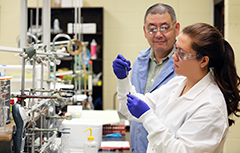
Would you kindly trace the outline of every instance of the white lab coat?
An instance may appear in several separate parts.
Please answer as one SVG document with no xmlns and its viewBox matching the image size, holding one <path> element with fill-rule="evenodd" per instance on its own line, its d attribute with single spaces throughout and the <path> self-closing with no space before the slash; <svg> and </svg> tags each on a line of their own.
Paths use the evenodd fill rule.
<svg viewBox="0 0 240 153">
<path fill-rule="evenodd" d="M 151 93 L 147 93 L 146 96 L 136 93 L 134 86 L 131 86 L 129 79 L 118 80 L 118 98 L 120 102 L 120 112 L 130 120 L 142 122 L 145 128 L 149 133 L 148 137 L 149 143 L 147 153 L 221 153 L 229 130 L 227 109 L 223 95 L 213 78 L 210 72 L 196 84 L 185 94 L 179 97 L 186 83 L 186 78 L 182 76 L 178 76 L 169 81 L 168 83 Z M 129 91 L 147 103 L 151 109 L 145 113 L 138 119 L 131 115 L 126 105 L 127 101 L 126 95 Z"/>
</svg>

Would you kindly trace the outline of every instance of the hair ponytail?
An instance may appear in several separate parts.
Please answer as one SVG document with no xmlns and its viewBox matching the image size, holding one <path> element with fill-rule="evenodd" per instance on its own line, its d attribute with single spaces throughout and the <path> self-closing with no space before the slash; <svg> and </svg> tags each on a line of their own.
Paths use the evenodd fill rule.
<svg viewBox="0 0 240 153">
<path fill-rule="evenodd" d="M 223 40 L 224 46 L 224 63 L 222 68 L 218 67 L 216 67 L 213 69 L 214 75 L 214 77 L 216 81 L 224 95 L 225 100 L 227 105 L 228 113 L 228 115 L 231 115 L 232 113 L 238 117 L 237 112 L 239 112 L 240 110 L 238 106 L 238 104 L 240 100 L 239 90 L 238 87 L 240 83 L 240 79 L 236 71 L 234 54 L 233 50 L 229 43 L 225 40 Z M 231 126 L 233 122 L 235 121 L 229 118 L 229 126 Z"/>
</svg>

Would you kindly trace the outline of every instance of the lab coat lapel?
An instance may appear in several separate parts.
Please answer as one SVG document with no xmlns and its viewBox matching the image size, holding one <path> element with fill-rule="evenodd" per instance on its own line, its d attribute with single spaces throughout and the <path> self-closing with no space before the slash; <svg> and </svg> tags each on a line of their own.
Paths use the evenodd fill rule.
<svg viewBox="0 0 240 153">
<path fill-rule="evenodd" d="M 141 93 L 144 93 L 145 92 L 145 88 L 147 79 L 147 75 L 149 63 L 149 58 L 151 47 L 149 49 L 144 52 L 140 52 L 144 55 L 140 58 L 139 59 L 139 67 L 138 65 L 139 70 L 138 68 L 139 74 L 139 78 L 134 78 L 136 79 L 140 79 L 140 89 Z"/>
<path fill-rule="evenodd" d="M 214 80 L 211 74 L 211 72 L 207 72 L 209 73 L 206 75 L 198 82 L 184 95 L 182 95 L 188 99 L 193 99 L 200 93 L 207 88 L 207 87 L 211 82 L 212 81 Z"/>
<path fill-rule="evenodd" d="M 186 83 L 186 78 L 180 82 L 178 82 L 178 87 L 177 87 L 173 90 L 169 99 L 169 103 L 174 102 L 178 97 L 179 99 L 179 97 L 182 92 L 184 87 L 185 87 Z M 181 77 L 183 77 L 182 75 Z"/>
<path fill-rule="evenodd" d="M 158 76 L 150 89 L 149 92 L 151 92 L 157 88 L 167 77 L 168 76 L 172 73 L 174 73 L 174 68 L 173 63 L 174 59 L 172 58 L 170 58 L 166 64 L 163 69 Z"/>
<path fill-rule="evenodd" d="M 197 95 L 198 95 L 206 89 L 209 84 L 210 84 L 213 79 L 210 72 L 209 71 L 207 75 L 206 75 L 190 89 L 186 94 L 182 95 L 182 98 L 187 98 L 185 99 L 191 100 L 195 99 Z M 186 79 L 181 82 L 179 82 L 179 86 L 174 90 L 169 100 L 169 102 L 170 102 L 174 101 L 177 97 L 178 98 L 182 91 L 186 83 Z"/>
</svg>

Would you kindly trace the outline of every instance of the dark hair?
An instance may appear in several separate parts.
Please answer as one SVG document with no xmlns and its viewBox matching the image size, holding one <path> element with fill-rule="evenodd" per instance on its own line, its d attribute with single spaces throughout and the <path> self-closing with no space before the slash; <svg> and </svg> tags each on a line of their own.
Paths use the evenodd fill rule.
<svg viewBox="0 0 240 153">
<path fill-rule="evenodd" d="M 233 114 L 239 117 L 237 114 L 240 110 L 238 106 L 240 99 L 239 91 L 238 87 L 240 83 L 240 79 L 236 71 L 234 53 L 232 48 L 228 42 L 224 40 L 222 35 L 217 29 L 210 25 L 205 23 L 197 23 L 187 27 L 182 30 L 183 34 L 187 34 L 191 39 L 191 45 L 192 49 L 196 51 L 200 55 L 199 59 L 204 56 L 208 56 L 210 60 L 209 61 L 208 67 L 212 69 L 213 74 L 214 78 L 221 90 L 224 96 L 226 103 L 228 111 L 228 116 Z M 229 125 L 230 127 L 235 120 L 229 119 Z"/>
<path fill-rule="evenodd" d="M 146 18 L 148 14 L 165 14 L 167 12 L 170 14 L 171 18 L 172 21 L 175 22 L 177 21 L 176 18 L 175 12 L 173 8 L 170 6 L 166 4 L 158 3 L 154 5 L 153 5 L 150 7 L 148 9 L 145 14 L 144 21 L 144 25 L 146 22 Z"/>
</svg>

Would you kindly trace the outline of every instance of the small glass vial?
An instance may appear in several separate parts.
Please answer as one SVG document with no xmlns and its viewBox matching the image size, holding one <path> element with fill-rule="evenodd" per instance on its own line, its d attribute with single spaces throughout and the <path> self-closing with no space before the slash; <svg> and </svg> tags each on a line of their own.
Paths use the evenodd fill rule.
<svg viewBox="0 0 240 153">
<path fill-rule="evenodd" d="M 85 131 L 90 130 L 90 136 L 88 137 L 88 141 L 85 141 L 84 144 L 84 153 L 98 153 L 98 144 L 95 140 L 94 142 L 94 137 L 92 135 L 92 129 L 90 128 L 87 129 L 83 132 L 87 132 Z"/>
</svg>

